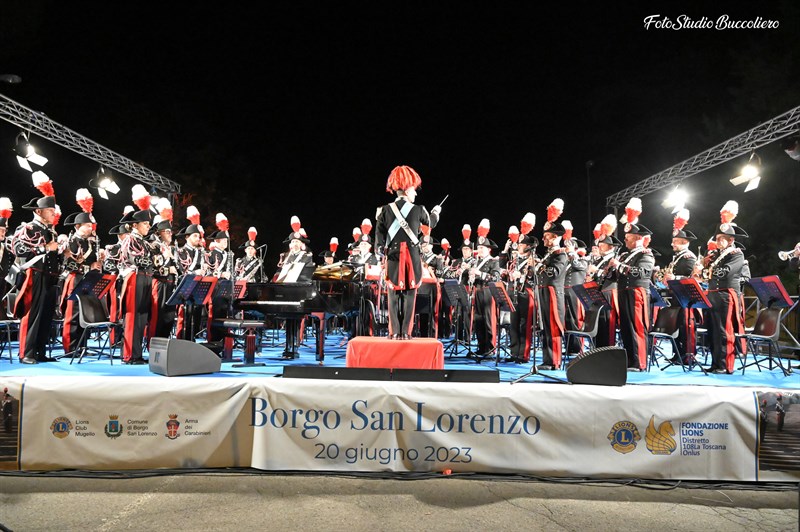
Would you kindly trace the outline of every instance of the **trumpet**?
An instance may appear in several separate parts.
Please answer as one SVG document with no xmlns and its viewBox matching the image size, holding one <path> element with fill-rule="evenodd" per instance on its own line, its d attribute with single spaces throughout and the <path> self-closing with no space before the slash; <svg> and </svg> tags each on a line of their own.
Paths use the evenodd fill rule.
<svg viewBox="0 0 800 532">
<path fill-rule="evenodd" d="M 786 251 L 780 251 L 778 252 L 778 256 L 781 261 L 787 261 L 791 259 L 792 257 L 796 256 L 797 247 L 794 248 L 794 249 Z"/>
</svg>

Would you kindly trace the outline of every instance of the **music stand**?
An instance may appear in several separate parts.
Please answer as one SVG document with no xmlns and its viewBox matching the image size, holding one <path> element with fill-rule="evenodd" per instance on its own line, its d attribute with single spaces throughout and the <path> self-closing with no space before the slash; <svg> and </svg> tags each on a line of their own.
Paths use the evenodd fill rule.
<svg viewBox="0 0 800 532">
<path fill-rule="evenodd" d="M 102 299 L 110 289 L 112 285 L 116 280 L 117 276 L 112 274 L 102 274 L 96 270 L 92 270 L 86 274 L 80 282 L 73 289 L 67 300 L 77 301 L 77 295 L 94 294 L 98 299 Z"/>
<path fill-rule="evenodd" d="M 594 305 L 601 307 L 608 307 L 609 304 L 599 287 L 598 283 L 594 282 L 589 282 L 582 285 L 573 285 L 572 289 L 587 312 Z"/>
<path fill-rule="evenodd" d="M 175 306 L 184 305 L 184 318 L 185 322 L 182 332 L 183 339 L 194 342 L 194 335 L 193 310 L 195 305 L 202 305 L 206 304 L 210 301 L 213 290 L 217 282 L 217 278 L 212 276 L 206 277 L 198 275 L 185 275 L 181 280 L 168 300 L 165 304 Z"/>
<path fill-rule="evenodd" d="M 649 287 L 649 291 L 651 300 L 651 305 L 654 307 L 660 308 L 672 306 L 666 301 L 656 287 L 651 283 Z"/>
<path fill-rule="evenodd" d="M 471 304 L 465 286 L 456 279 L 445 279 L 443 285 L 443 300 L 446 307 L 454 307 L 455 318 L 454 323 L 455 328 L 453 341 L 447 347 L 445 351 L 449 356 L 458 355 L 458 348 L 460 344 L 466 347 L 468 356 L 475 353 L 470 350 L 471 332 L 468 328 L 468 324 L 462 324 L 462 311 L 469 308 Z M 459 339 L 459 329 L 463 326 L 468 337 L 465 339 Z"/>
<path fill-rule="evenodd" d="M 786 291 L 778 276 L 773 275 L 764 277 L 750 279 L 748 282 L 753 289 L 761 304 L 768 308 L 774 306 L 781 308 L 787 308 L 793 305 L 791 298 Z"/>
<path fill-rule="evenodd" d="M 568 380 L 562 379 L 539 371 L 536 366 L 536 358 L 535 355 L 531 357 L 532 363 L 530 371 L 511 382 L 512 385 L 528 378 L 529 377 L 537 375 L 555 382 L 566 384 L 571 384 Z M 538 289 L 533 292 L 537 297 L 536 302 L 537 308 L 539 308 Z M 607 302 L 600 291 L 600 296 L 607 306 Z M 582 304 L 586 304 L 585 303 L 582 299 Z M 592 284 L 591 282 L 586 284 Z M 596 282 L 595 285 L 596 290 Z"/>
<path fill-rule="evenodd" d="M 678 303 L 684 310 L 686 331 L 686 351 L 687 359 L 691 354 L 689 370 L 696 364 L 705 374 L 706 370 L 700 366 L 697 360 L 696 345 L 695 322 L 693 309 L 708 309 L 712 306 L 696 279 L 690 278 L 676 280 L 669 280 L 667 284 Z M 685 364 L 680 353 L 676 353 L 677 357 L 685 372 Z M 676 363 L 670 362 L 664 369 Z"/>
<path fill-rule="evenodd" d="M 516 312 L 516 309 L 508 294 L 504 283 L 499 281 L 488 283 L 487 287 L 496 305 L 496 314 L 495 318 L 498 325 L 500 320 L 499 317 L 501 311 L 510 312 Z M 500 358 L 500 353 L 503 348 L 499 344 L 499 333 L 497 339 L 497 345 L 495 347 L 495 365 L 498 366 Z M 481 359 L 478 359 L 478 363 L 480 363 Z"/>
</svg>

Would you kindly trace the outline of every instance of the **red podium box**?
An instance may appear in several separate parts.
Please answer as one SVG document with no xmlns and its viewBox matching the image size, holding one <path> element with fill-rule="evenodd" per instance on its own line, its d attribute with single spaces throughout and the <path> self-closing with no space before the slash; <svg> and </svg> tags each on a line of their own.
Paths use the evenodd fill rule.
<svg viewBox="0 0 800 532">
<path fill-rule="evenodd" d="M 364 336 L 351 339 L 348 344 L 346 355 L 346 367 L 405 369 L 444 369 L 443 343 L 433 338 L 417 338 L 409 340 L 393 340 L 383 337 L 373 337 Z"/>
</svg>

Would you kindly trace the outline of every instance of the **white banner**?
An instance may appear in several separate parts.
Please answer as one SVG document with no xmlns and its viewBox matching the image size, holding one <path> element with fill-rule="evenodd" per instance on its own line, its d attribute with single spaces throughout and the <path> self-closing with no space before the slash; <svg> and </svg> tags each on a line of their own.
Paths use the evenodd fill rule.
<svg viewBox="0 0 800 532">
<path fill-rule="evenodd" d="M 21 463 L 22 469 L 49 469 L 68 468 L 91 469 L 129 469 L 171 467 L 223 467 L 249 465 L 249 447 L 252 440 L 244 416 L 239 424 L 241 434 L 233 429 L 249 398 L 249 386 L 237 379 L 169 379 L 155 376 L 134 378 L 99 378 L 85 377 L 65 385 L 64 379 L 40 377 L 28 380 L 25 384 L 22 414 L 22 442 Z"/>
<path fill-rule="evenodd" d="M 492 472 L 563 476 L 752 480 L 757 479 L 755 398 L 752 391 L 713 387 L 682 388 L 651 386 L 606 387 L 586 386 L 414 383 L 299 380 L 274 381 L 254 392 L 251 402 L 251 422 L 254 426 L 253 467 L 270 470 L 412 471 Z"/>
</svg>

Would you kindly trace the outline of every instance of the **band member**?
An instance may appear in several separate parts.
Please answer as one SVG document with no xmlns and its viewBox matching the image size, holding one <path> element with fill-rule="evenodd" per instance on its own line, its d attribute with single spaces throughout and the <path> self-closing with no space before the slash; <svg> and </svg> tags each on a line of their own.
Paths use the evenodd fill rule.
<svg viewBox="0 0 800 532">
<path fill-rule="evenodd" d="M 333 252 L 329 250 L 321 251 L 318 256 L 323 260 L 321 265 L 324 266 L 333 264 L 335 259 Z"/>
<path fill-rule="evenodd" d="M 16 286 L 16 268 L 14 264 L 16 258 L 10 244 L 10 238 L 6 239 L 8 228 L 8 223 L 13 211 L 13 207 L 9 198 L 4 197 L 0 199 L 0 297 L 4 303 L 0 307 L 0 312 L 2 312 L 2 316 L 6 316 L 9 309 L 5 308 L 5 296 L 8 291 Z M 10 283 L 5 279 L 10 276 Z"/>
<path fill-rule="evenodd" d="M 568 264 L 568 258 L 560 244 L 565 231 L 563 226 L 555 221 L 556 217 L 550 214 L 552 208 L 548 207 L 548 222 L 544 225 L 543 241 L 546 252 L 536 270 L 539 284 L 539 300 L 543 323 L 542 334 L 542 363 L 537 369 L 550 370 L 560 367 L 565 316 L 564 285 Z"/>
<path fill-rule="evenodd" d="M 14 253 L 22 263 L 21 269 L 25 272 L 25 279 L 16 299 L 15 316 L 20 319 L 19 332 L 19 356 L 22 362 L 29 365 L 56 360 L 48 357 L 46 351 L 58 294 L 57 286 L 63 250 L 59 249 L 54 230 L 56 205 L 52 182 L 48 179 L 34 179 L 34 184 L 45 196 L 31 199 L 22 209 L 34 211 L 32 222 L 22 224 L 17 228 L 11 242 Z"/>
<path fill-rule="evenodd" d="M 742 251 L 736 244 L 736 237 L 745 238 L 749 235 L 744 230 L 732 222 L 738 213 L 738 203 L 729 200 L 721 211 L 721 223 L 716 229 L 715 237 L 716 249 L 708 254 L 705 258 L 703 277 L 708 279 L 708 298 L 711 305 L 709 312 L 711 320 L 709 331 L 711 335 L 712 355 L 712 364 L 709 370 L 716 374 L 731 374 L 736 356 L 735 343 L 735 334 L 744 334 L 744 312 L 741 296 L 741 277 L 745 259 Z"/>
<path fill-rule="evenodd" d="M 297 229 L 291 233 L 284 242 L 289 244 L 289 252 L 286 256 L 280 270 L 275 274 L 274 283 L 306 282 L 311 280 L 315 269 L 312 254 L 304 250 L 310 245 L 309 239 L 301 234 L 298 220 Z M 286 318 L 285 323 L 285 335 L 286 341 L 282 359 L 299 359 L 300 331 L 301 318 Z M 293 229 L 296 223 L 293 222 Z"/>
<path fill-rule="evenodd" d="M 475 333 L 477 342 L 477 350 L 476 358 L 485 358 L 493 356 L 497 343 L 497 307 L 488 287 L 489 283 L 500 281 L 501 270 L 498 258 L 491 256 L 491 252 L 497 249 L 497 244 L 487 237 L 491 222 L 487 219 L 483 219 L 477 229 L 478 237 L 476 241 L 476 249 L 477 253 L 475 262 L 468 272 L 469 283 L 474 287 L 473 298 L 473 329 Z"/>
<path fill-rule="evenodd" d="M 796 272 L 800 270 L 800 242 L 798 242 L 792 250 L 786 252 L 782 251 L 778 253 L 779 258 L 784 261 L 788 261 L 789 266 L 792 270 Z"/>
<path fill-rule="evenodd" d="M 589 264 L 589 259 L 586 254 L 586 245 L 583 241 L 565 233 L 563 241 L 568 260 L 568 267 L 565 279 L 565 327 L 569 330 L 580 330 L 584 323 L 585 309 L 572 287 L 584 285 Z M 582 351 L 582 340 L 574 336 L 567 348 L 568 352 L 576 353 Z M 571 234 L 571 229 L 567 232 Z"/>
<path fill-rule="evenodd" d="M 619 321 L 619 307 L 617 287 L 617 273 L 611 266 L 611 261 L 616 255 L 619 249 L 623 246 L 622 242 L 615 238 L 612 234 L 616 227 L 616 220 L 613 215 L 608 215 L 605 220 L 613 223 L 598 224 L 601 228 L 596 239 L 596 252 L 593 248 L 592 263 L 587 270 L 587 282 L 595 282 L 603 294 L 608 304 L 600 312 L 598 322 L 598 331 L 594 341 L 597 347 L 617 346 L 617 329 Z"/>
<path fill-rule="evenodd" d="M 406 339 L 411 338 L 416 292 L 422 281 L 422 265 L 418 246 L 421 224 L 433 228 L 437 225 L 441 209 L 438 205 L 431 210 L 430 215 L 424 206 L 415 205 L 417 190 L 421 184 L 421 178 L 413 168 L 406 166 L 398 166 L 393 169 L 387 181 L 386 191 L 397 195 L 395 201 L 380 208 L 378 213 L 376 242 L 378 250 L 383 250 L 387 260 L 385 274 L 388 292 L 389 336 L 394 339 Z"/>
<path fill-rule="evenodd" d="M 379 258 L 372 252 L 372 240 L 369 235 L 372 225 L 362 224 L 362 233 L 359 238 L 358 247 L 359 253 L 353 257 L 351 262 L 355 267 L 361 278 L 365 281 L 362 285 L 362 304 L 359 309 L 360 329 L 363 333 L 370 336 L 374 335 L 375 327 L 375 309 L 379 304 L 380 290 L 379 282 L 381 274 Z M 351 324 L 351 337 L 356 334 L 356 324 L 354 319 Z"/>
<path fill-rule="evenodd" d="M 104 259 L 102 263 L 102 271 L 106 274 L 112 274 L 116 276 L 116 280 L 111 286 L 107 294 L 108 300 L 109 318 L 113 323 L 118 323 L 120 319 L 120 297 L 123 279 L 119 276 L 120 251 L 122 243 L 130 235 L 130 228 L 128 224 L 118 224 L 109 231 L 109 235 L 115 235 L 118 243 L 105 246 L 105 250 Z M 119 339 L 119 335 L 116 328 L 110 329 L 110 344 L 115 345 Z"/>
<path fill-rule="evenodd" d="M 696 239 L 695 235 L 685 227 L 690 217 L 688 209 L 681 209 L 675 216 L 673 221 L 672 244 L 673 256 L 671 261 L 662 271 L 662 276 L 665 283 L 672 280 L 679 280 L 691 277 L 697 262 L 697 256 L 689 249 L 690 243 Z M 682 308 L 678 315 L 679 332 L 676 341 L 679 353 L 675 355 L 671 361 L 673 363 L 680 363 L 678 356 L 682 357 L 683 364 L 691 362 L 686 354 L 696 354 L 696 349 L 694 319 L 687 316 L 686 309 Z"/>
<path fill-rule="evenodd" d="M 262 263 L 261 259 L 257 255 L 257 246 L 256 242 L 257 230 L 253 227 L 248 228 L 248 240 L 239 247 L 245 251 L 245 256 L 236 260 L 234 271 L 235 271 L 235 280 L 238 281 L 254 282 L 258 273 L 261 271 Z"/>
<path fill-rule="evenodd" d="M 449 268 L 444 271 L 443 275 L 444 279 L 457 279 L 461 285 L 466 287 L 467 298 L 471 298 L 473 288 L 469 281 L 468 272 L 475 263 L 474 248 L 474 242 L 470 240 L 471 232 L 471 227 L 466 223 L 462 228 L 463 239 L 460 248 L 460 257 L 453 260 Z M 453 317 L 456 341 L 470 343 L 472 334 L 472 306 L 471 301 L 463 303 L 459 300 L 453 310 Z"/>
<path fill-rule="evenodd" d="M 84 211 L 68 217 L 64 224 L 74 226 L 74 231 L 69 239 L 68 250 L 65 254 L 64 269 L 67 273 L 61 292 L 60 305 L 64 321 L 62 331 L 62 342 L 66 356 L 73 356 L 83 333 L 83 329 L 80 325 L 79 309 L 77 301 L 68 299 L 72 292 L 90 270 L 101 271 L 102 267 L 100 254 L 95 233 L 96 222 L 92 214 L 93 198 L 87 189 L 83 188 L 76 192 L 76 201 Z"/>
<path fill-rule="evenodd" d="M 535 257 L 534 249 L 539 245 L 536 237 L 526 234 L 521 234 L 517 242 L 517 249 L 513 251 L 506 268 L 508 272 L 509 288 L 509 295 L 513 294 L 515 306 L 515 311 L 510 313 L 509 330 L 509 347 L 510 355 L 506 362 L 524 363 L 530 361 L 530 351 L 532 347 L 532 336 L 536 311 L 535 304 L 536 298 L 534 292 L 536 288 L 533 281 L 533 264 Z"/>
<path fill-rule="evenodd" d="M 213 241 L 209 247 L 210 251 L 207 257 L 208 267 L 211 275 L 218 278 L 208 309 L 207 332 L 207 338 L 209 342 L 215 342 L 222 341 L 227 334 L 228 328 L 216 324 L 216 320 L 223 319 L 228 316 L 231 302 L 231 295 L 225 296 L 221 295 L 226 285 L 230 285 L 233 281 L 234 265 L 233 253 L 228 251 L 230 239 L 228 218 L 222 213 L 217 213 L 215 219 L 217 230 L 206 237 Z"/>
<path fill-rule="evenodd" d="M 634 222 L 627 222 L 625 228 L 626 232 L 624 241 L 627 251 L 617 258 L 611 259 L 611 265 L 617 272 L 619 309 L 620 315 L 620 336 L 628 357 L 628 371 L 641 371 L 647 368 L 648 341 L 647 336 L 650 324 L 650 296 L 649 289 L 655 261 L 651 250 L 644 246 L 644 237 L 653 234 L 644 226 Z M 635 219 L 638 222 L 638 215 Z"/>
<path fill-rule="evenodd" d="M 422 283 L 419 287 L 415 304 L 415 310 L 419 316 L 419 337 L 438 337 L 438 311 L 441 298 L 441 292 L 439 281 L 443 274 L 443 262 L 440 256 L 433 252 L 433 246 L 439 244 L 430 234 L 430 228 L 424 225 L 420 227 L 423 234 L 420 240 L 420 252 L 422 263 Z"/>
<path fill-rule="evenodd" d="M 150 206 L 150 197 L 142 185 L 134 185 L 133 190 L 133 200 L 140 210 L 130 212 L 120 220 L 121 224 L 130 224 L 131 230 L 130 235 L 123 243 L 120 250 L 120 275 L 123 279 L 123 286 L 121 294 L 121 307 L 123 318 L 123 363 L 128 364 L 145 364 L 142 354 L 144 337 L 146 332 L 152 307 L 152 287 L 155 251 L 153 245 L 147 240 L 153 216 Z"/>
<path fill-rule="evenodd" d="M 176 252 L 173 243 L 172 218 L 172 209 L 167 198 L 162 198 L 156 205 L 159 215 L 155 217 L 152 231 L 157 252 L 154 256 L 154 270 L 152 300 L 153 305 L 151 312 L 148 337 L 151 338 L 155 337 L 168 338 L 171 334 L 175 322 L 177 311 L 176 306 L 166 304 L 175 290 L 178 272 Z"/>
<path fill-rule="evenodd" d="M 189 225 L 178 232 L 177 235 L 185 237 L 184 245 L 177 250 L 177 267 L 180 275 L 187 275 L 202 276 L 206 274 L 205 254 L 202 244 L 202 228 L 199 223 L 200 219 L 199 211 L 193 206 L 188 206 L 186 212 Z M 200 329 L 203 308 L 202 301 L 196 301 L 189 305 L 179 305 L 177 311 L 176 337 L 183 340 L 194 341 L 197 333 Z"/>
</svg>

